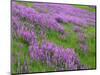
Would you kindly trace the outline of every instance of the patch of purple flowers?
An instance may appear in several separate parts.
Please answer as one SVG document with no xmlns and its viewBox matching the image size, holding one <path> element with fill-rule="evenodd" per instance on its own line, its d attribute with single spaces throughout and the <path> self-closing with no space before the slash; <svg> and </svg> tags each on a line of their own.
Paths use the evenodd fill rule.
<svg viewBox="0 0 100 75">
<path fill-rule="evenodd" d="M 78 55 L 75 53 L 74 48 L 66 48 L 60 47 L 55 44 L 51 42 L 48 42 L 45 37 L 45 29 L 49 29 L 54 30 L 63 34 L 64 33 L 66 33 L 64 27 L 61 23 L 72 23 L 74 26 L 74 31 L 78 33 L 79 42 L 80 44 L 80 48 L 86 53 L 88 49 L 88 47 L 85 43 L 86 39 L 86 37 L 83 32 L 82 32 L 80 27 L 88 27 L 86 26 L 91 25 L 95 26 L 95 13 L 90 12 L 85 10 L 82 10 L 71 5 L 67 5 L 49 4 L 44 4 L 34 3 L 32 8 L 24 6 L 19 4 L 19 5 L 14 2 L 12 2 L 12 33 L 19 37 L 20 38 L 24 39 L 27 43 L 28 41 L 29 49 L 29 53 L 31 58 L 36 61 L 40 61 L 44 64 L 47 64 L 47 66 L 53 67 L 57 70 L 73 70 L 82 69 L 86 67 L 82 67 L 82 63 L 81 65 Z M 42 42 L 40 44 L 37 38 L 37 35 L 35 29 L 36 26 L 40 26 L 42 31 L 40 33 Z M 28 23 L 26 27 L 23 22 L 26 21 L 26 19 Z M 26 63 L 25 61 L 24 66 Z M 61 37 L 64 38 L 64 36 Z M 26 68 L 25 68 L 23 69 L 28 69 Z"/>
</svg>

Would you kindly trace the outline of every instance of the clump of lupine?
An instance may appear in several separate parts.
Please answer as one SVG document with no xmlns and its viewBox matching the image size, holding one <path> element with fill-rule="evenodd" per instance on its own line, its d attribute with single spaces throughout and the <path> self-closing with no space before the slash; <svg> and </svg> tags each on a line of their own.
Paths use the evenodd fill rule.
<svg viewBox="0 0 100 75">
<path fill-rule="evenodd" d="M 29 50 L 30 50 L 30 54 L 33 60 L 41 61 L 41 62 L 45 63 L 49 66 L 55 67 L 57 70 L 73 70 L 82 69 L 80 61 L 77 55 L 74 50 L 75 49 L 69 48 L 65 49 L 57 46 L 55 44 L 48 42 L 43 42 L 43 43 L 39 49 L 35 50 L 33 46 L 34 45 L 30 45 Z"/>
<path fill-rule="evenodd" d="M 86 43 L 82 44 L 81 42 L 80 47 L 83 51 L 86 55 L 88 51 L 88 45 Z"/>
<path fill-rule="evenodd" d="M 81 64 L 79 58 L 76 53 L 75 54 L 74 48 L 65 48 L 67 49 L 57 46 L 56 44 L 46 41 L 46 39 L 44 40 L 43 38 L 47 38 L 43 35 L 42 41 L 41 44 L 38 42 L 36 33 L 35 28 L 38 24 L 41 28 L 40 36 L 46 32 L 44 32 L 45 30 L 43 29 L 49 29 L 57 31 L 63 33 L 65 33 L 63 25 L 60 24 L 63 23 L 71 23 L 75 25 L 74 30 L 74 31 L 78 33 L 80 43 L 80 47 L 86 52 L 88 47 L 87 46 L 84 42 L 84 44 L 82 44 L 85 40 L 86 39 L 85 35 L 81 32 L 81 28 L 79 27 L 85 27 L 89 25 L 94 25 L 95 27 L 95 13 L 92 13 L 88 11 L 79 9 L 80 8 L 75 8 L 75 7 L 71 5 L 67 5 L 51 4 L 42 4 L 42 5 L 38 3 L 34 3 L 33 8 L 31 8 L 21 5 L 19 5 L 14 2 L 12 4 L 12 33 L 18 35 L 17 37 L 24 39 L 27 43 L 28 41 L 29 48 L 29 52 L 32 59 L 37 61 L 41 61 L 43 63 L 53 67 L 57 70 L 73 70 L 82 69 L 86 69 L 86 67 Z M 26 21 L 29 23 L 26 25 L 24 25 L 25 20 Z M 26 63 L 25 61 L 24 66 Z"/>
<path fill-rule="evenodd" d="M 18 5 L 14 3 L 13 2 L 12 9 L 13 7 L 12 11 L 13 13 L 12 14 L 21 18 L 22 20 L 23 18 L 28 20 L 32 23 L 34 24 L 34 23 L 42 26 L 45 27 L 58 31 L 62 33 L 64 33 L 64 27 L 58 23 L 55 19 L 50 16 L 50 15 L 36 12 L 35 9 L 26 7 L 21 5 Z"/>
<path fill-rule="evenodd" d="M 79 39 L 80 49 L 85 53 L 83 54 L 87 54 L 88 51 L 88 47 L 86 39 L 87 38 L 85 34 L 83 33 L 85 32 L 82 32 L 81 28 L 77 26 L 76 27 L 75 25 L 74 30 L 77 34 L 77 36 Z"/>
<path fill-rule="evenodd" d="M 33 3 L 33 8 L 35 8 L 38 12 L 42 13 L 46 13 L 44 14 L 49 13 L 51 17 L 52 16 L 56 19 L 57 19 L 61 20 L 66 23 L 71 23 L 79 25 L 84 27 L 85 26 L 86 28 L 87 25 L 91 25 L 95 26 L 95 13 L 89 11 L 74 7 L 73 5 L 62 5 L 64 4 L 60 5 L 58 4 L 54 4 L 40 3 Z"/>
</svg>

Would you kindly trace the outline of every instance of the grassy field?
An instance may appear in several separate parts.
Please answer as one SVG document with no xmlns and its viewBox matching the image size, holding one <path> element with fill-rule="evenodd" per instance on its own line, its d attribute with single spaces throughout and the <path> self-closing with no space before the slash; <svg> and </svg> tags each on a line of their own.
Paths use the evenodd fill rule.
<svg viewBox="0 0 100 75">
<path fill-rule="evenodd" d="M 86 37 L 86 41 L 87 43 L 89 48 L 89 52 L 86 54 L 85 55 L 79 47 L 79 43 L 78 40 L 79 40 L 76 32 L 73 31 L 73 29 L 74 25 L 70 24 L 63 24 L 64 27 L 66 32 L 68 32 L 68 34 L 67 34 L 65 39 L 63 39 L 59 38 L 59 35 L 61 35 L 57 32 L 50 30 L 49 30 L 46 32 L 47 36 L 47 40 L 52 42 L 59 46 L 66 48 L 74 48 L 76 52 L 76 53 L 79 57 L 82 64 L 84 64 L 90 68 L 90 69 L 95 68 L 96 68 L 96 46 L 95 31 L 96 33 L 95 27 L 90 26 L 86 28 L 82 28 L 82 32 L 83 30 L 84 32 L 85 33 L 87 38 Z M 41 72 L 50 71 L 54 71 L 55 69 L 51 67 L 47 67 L 47 65 L 46 64 L 42 64 L 41 62 L 32 61 L 30 57 L 28 49 L 28 45 L 27 42 L 26 42 L 21 39 L 12 39 L 12 44 L 11 51 L 13 63 L 12 64 L 12 72 L 14 73 L 18 72 L 18 69 L 21 69 L 22 64 L 23 66 L 24 61 L 27 61 L 28 65 L 27 63 L 29 70 L 29 72 Z M 88 11 L 95 12 L 95 9 L 91 8 L 90 8 L 87 6 L 83 6 L 79 5 L 79 6 L 77 5 L 76 7 L 83 9 L 90 10 Z M 27 4 L 27 6 L 31 7 L 32 4 Z M 18 62 L 20 62 L 20 66 L 18 66 Z M 22 45 L 21 49 L 20 46 L 20 45 Z"/>
</svg>

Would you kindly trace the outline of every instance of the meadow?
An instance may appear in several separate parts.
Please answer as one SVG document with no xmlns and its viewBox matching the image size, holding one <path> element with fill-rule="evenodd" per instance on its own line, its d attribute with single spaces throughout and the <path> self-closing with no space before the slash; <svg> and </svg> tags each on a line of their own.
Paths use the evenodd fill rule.
<svg viewBox="0 0 100 75">
<path fill-rule="evenodd" d="M 27 73 L 44 72 L 61 71 L 65 71 L 80 70 L 95 69 L 96 67 L 96 8 L 95 6 L 81 5 L 60 4 L 49 3 L 23 2 L 14 2 L 13 0 L 11 8 L 12 7 L 11 13 L 12 11 L 11 22 L 12 20 L 11 29 L 11 55 L 11 69 L 12 73 Z"/>
</svg>

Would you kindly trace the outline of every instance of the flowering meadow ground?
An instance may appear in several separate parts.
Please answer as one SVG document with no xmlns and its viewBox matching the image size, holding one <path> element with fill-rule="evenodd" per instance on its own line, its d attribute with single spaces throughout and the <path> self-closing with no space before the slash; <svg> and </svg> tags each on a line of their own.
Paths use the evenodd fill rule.
<svg viewBox="0 0 100 75">
<path fill-rule="evenodd" d="M 96 67 L 96 14 L 96 7 L 94 6 L 76 5 L 60 4 L 46 3 L 18 2 L 14 2 L 13 0 L 12 4 L 12 8 L 11 13 L 12 11 L 11 21 L 12 19 L 11 26 L 11 32 L 12 36 L 11 43 L 11 69 L 12 73 L 27 73 L 42 72 L 59 71 L 78 70 L 91 69 L 95 69 Z"/>
</svg>

